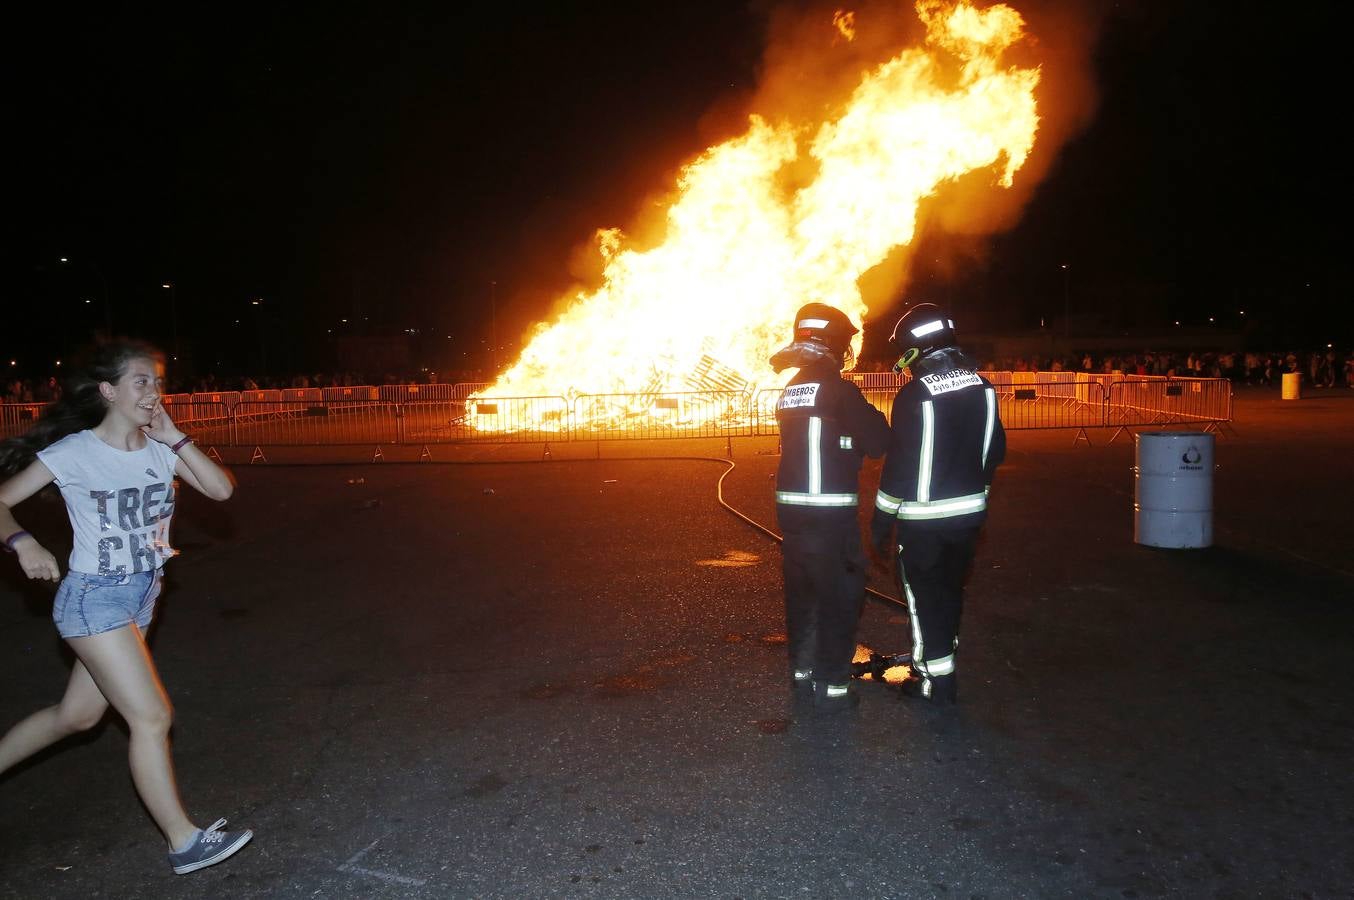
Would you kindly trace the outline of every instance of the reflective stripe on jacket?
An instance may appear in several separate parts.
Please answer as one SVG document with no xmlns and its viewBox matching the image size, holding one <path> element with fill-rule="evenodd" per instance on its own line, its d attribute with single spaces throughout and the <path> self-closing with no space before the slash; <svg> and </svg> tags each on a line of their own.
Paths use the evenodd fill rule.
<svg viewBox="0 0 1354 900">
<path fill-rule="evenodd" d="M 858 387 L 842 378 L 833 360 L 828 360 L 799 370 L 783 390 L 776 412 L 781 434 L 781 458 L 776 481 L 776 501 L 780 504 L 809 508 L 854 507 L 858 504 L 858 479 L 863 457 L 882 457 L 889 440 L 888 424 L 883 414 L 867 402 Z"/>
<path fill-rule="evenodd" d="M 876 514 L 911 522 L 944 520 L 946 524 L 979 525 L 986 511 L 988 489 L 996 468 L 1004 460 L 1005 440 L 994 387 L 971 371 L 958 370 L 941 375 L 916 378 L 900 389 L 893 403 L 890 444 L 875 502 Z"/>
</svg>

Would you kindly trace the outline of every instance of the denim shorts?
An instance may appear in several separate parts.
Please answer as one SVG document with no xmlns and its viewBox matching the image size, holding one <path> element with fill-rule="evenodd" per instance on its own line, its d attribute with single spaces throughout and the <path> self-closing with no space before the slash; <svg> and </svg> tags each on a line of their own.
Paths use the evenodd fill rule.
<svg viewBox="0 0 1354 900">
<path fill-rule="evenodd" d="M 109 576 L 69 571 L 60 584 L 54 601 L 53 618 L 60 636 L 65 639 L 89 636 L 111 631 L 135 622 L 143 630 L 149 626 L 161 588 L 161 572 L 157 570 L 121 576 Z"/>
</svg>

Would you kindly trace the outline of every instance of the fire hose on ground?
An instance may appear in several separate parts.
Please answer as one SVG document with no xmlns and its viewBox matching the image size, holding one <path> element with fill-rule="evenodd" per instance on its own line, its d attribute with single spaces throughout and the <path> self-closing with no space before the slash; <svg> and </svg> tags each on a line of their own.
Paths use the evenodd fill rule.
<svg viewBox="0 0 1354 900">
<path fill-rule="evenodd" d="M 891 654 L 881 654 L 871 651 L 868 661 L 852 662 L 852 678 L 862 678 L 868 675 L 875 681 L 883 681 L 885 671 L 894 667 L 910 665 L 912 658 L 910 651 Z M 782 542 L 782 536 L 726 502 L 723 493 L 724 478 L 737 467 L 731 459 L 706 457 L 712 461 L 724 463 L 727 467 L 718 479 L 716 487 L 717 500 L 723 508 L 755 529 L 778 543 Z M 868 596 L 894 609 L 907 613 L 907 607 L 901 600 L 867 586 L 865 590 Z"/>
</svg>

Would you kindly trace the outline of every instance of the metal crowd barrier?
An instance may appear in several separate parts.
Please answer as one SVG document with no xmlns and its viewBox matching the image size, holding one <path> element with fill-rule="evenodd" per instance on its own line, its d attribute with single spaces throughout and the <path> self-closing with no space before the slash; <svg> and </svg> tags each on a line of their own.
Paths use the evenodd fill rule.
<svg viewBox="0 0 1354 900">
<path fill-rule="evenodd" d="M 490 383 L 479 382 L 475 383 L 457 383 L 453 385 L 452 400 L 465 401 L 473 394 L 480 393 L 491 386 Z"/>
<path fill-rule="evenodd" d="M 776 409 L 782 392 L 781 388 L 765 388 L 757 391 L 752 400 L 751 406 L 754 426 L 754 433 L 758 435 L 771 435 L 778 434 L 778 424 L 776 416 Z"/>
<path fill-rule="evenodd" d="M 241 400 L 235 407 L 224 435 L 215 431 L 197 442 L 202 444 L 220 435 L 219 444 L 226 446 L 293 446 L 339 444 L 401 444 L 398 405 L 380 402 L 367 402 L 346 398 L 331 402 L 307 400 L 249 402 Z"/>
<path fill-rule="evenodd" d="M 310 407 L 318 408 L 323 405 L 323 394 L 321 388 L 290 388 L 282 390 L 282 401 L 289 403 L 303 403 Z"/>
<path fill-rule="evenodd" d="M 457 423 L 458 428 L 451 440 L 492 442 L 497 443 L 529 443 L 567 440 L 571 437 L 569 402 L 562 396 L 539 396 L 535 397 L 479 397 L 464 403 L 464 412 Z"/>
<path fill-rule="evenodd" d="M 6 403 L 0 405 L 0 439 L 5 439 L 21 435 L 39 418 L 45 404 L 35 403 Z"/>
<path fill-rule="evenodd" d="M 1103 426 L 1105 394 L 1100 383 L 1084 377 L 1078 378 L 1078 373 L 990 372 L 984 374 L 993 385 L 997 394 L 1001 421 L 1006 430 L 1023 430 L 1069 428 L 1083 429 Z"/>
<path fill-rule="evenodd" d="M 283 402 L 282 391 L 278 389 L 243 390 L 240 395 L 240 402 L 237 406 L 235 411 L 237 419 L 243 416 L 262 416 L 277 415 L 283 412 Z"/>
<path fill-rule="evenodd" d="M 751 436 L 754 432 L 754 424 L 748 414 L 748 394 L 743 391 L 705 391 L 644 394 L 613 394 L 579 395 L 573 401 L 573 436 L 578 439 L 599 440 L 648 438 Z"/>
<path fill-rule="evenodd" d="M 1115 436 L 1127 428 L 1189 423 L 1208 423 L 1211 427 L 1232 421 L 1232 392 L 1229 380 L 1114 375 L 1078 372 L 985 372 L 980 373 L 992 383 L 998 395 L 1000 417 L 1006 430 L 1076 429 L 1081 436 L 1090 428 L 1117 428 Z M 894 388 L 886 387 L 891 381 L 898 386 L 907 382 L 907 374 L 859 373 L 850 376 L 871 403 L 889 415 Z M 751 403 L 757 434 L 777 434 L 775 411 L 780 389 L 759 390 Z"/>
<path fill-rule="evenodd" d="M 390 402 L 410 402 L 434 400 L 447 401 L 456 399 L 455 394 L 456 384 L 412 384 L 384 385 L 379 388 L 380 399 Z"/>
<path fill-rule="evenodd" d="M 182 394 L 161 394 L 161 402 L 169 412 L 176 424 L 183 426 L 193 422 L 193 409 L 191 401 L 192 394 L 180 393 Z"/>
<path fill-rule="evenodd" d="M 863 390 L 888 389 L 895 391 L 910 380 L 910 373 L 906 370 L 900 373 L 889 372 L 854 372 L 846 373 L 845 377 Z"/>
<path fill-rule="evenodd" d="M 231 411 L 240 401 L 240 392 L 211 392 L 209 393 L 195 393 L 191 395 L 192 422 L 213 426 L 228 422 Z"/>
<path fill-rule="evenodd" d="M 355 444 L 513 443 L 777 435 L 776 410 L 781 390 L 592 394 L 574 396 L 498 397 L 477 396 L 487 386 L 478 382 L 461 384 L 361 386 L 163 395 L 163 401 L 178 425 L 191 430 L 200 445 L 260 447 Z M 1002 422 L 1008 430 L 1063 429 L 1117 428 L 1116 434 L 1130 427 L 1205 423 L 1214 428 L 1232 419 L 1232 390 L 1228 380 L 1105 375 L 1074 372 L 984 372 L 997 391 Z M 898 387 L 907 381 L 906 373 L 850 373 L 869 402 L 888 415 Z M 0 404 L 0 438 L 21 434 L 40 416 L 43 404 Z"/>
<path fill-rule="evenodd" d="M 1173 424 L 1187 422 L 1224 422 L 1232 419 L 1232 394 L 1230 382 L 1223 379 L 1204 379 L 1187 378 L 1160 381 L 1127 379 L 1110 384 L 1106 406 L 1107 424 L 1114 426 Z"/>
</svg>

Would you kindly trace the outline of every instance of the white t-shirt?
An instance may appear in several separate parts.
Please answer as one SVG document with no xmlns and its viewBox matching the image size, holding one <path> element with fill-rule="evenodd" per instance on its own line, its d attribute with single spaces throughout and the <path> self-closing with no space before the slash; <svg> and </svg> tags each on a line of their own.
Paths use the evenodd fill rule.
<svg viewBox="0 0 1354 900">
<path fill-rule="evenodd" d="M 37 453 L 38 459 L 51 471 L 65 501 L 74 534 L 74 545 L 69 561 L 70 570 L 91 574 L 118 576 L 157 569 L 176 552 L 169 545 L 169 528 L 175 505 L 174 469 L 178 457 L 165 445 L 148 437 L 142 450 L 121 451 L 105 443 L 91 431 L 85 430 L 65 437 Z"/>
</svg>

